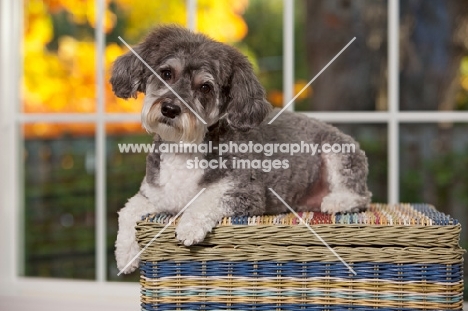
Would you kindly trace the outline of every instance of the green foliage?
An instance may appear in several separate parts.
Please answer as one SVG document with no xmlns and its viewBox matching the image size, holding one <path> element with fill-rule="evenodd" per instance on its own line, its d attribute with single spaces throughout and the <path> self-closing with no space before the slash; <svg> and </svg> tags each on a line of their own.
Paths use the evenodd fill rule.
<svg viewBox="0 0 468 311">
<path fill-rule="evenodd" d="M 259 68 L 258 75 L 263 85 L 267 90 L 282 90 L 282 62 L 281 58 L 283 54 L 282 47 L 283 43 L 282 0 L 271 0 L 267 1 L 259 0 L 251 0 L 248 7 L 243 16 L 248 26 L 248 33 L 243 41 L 242 46 L 247 46 L 252 55 L 256 60 Z"/>
<path fill-rule="evenodd" d="M 421 163 L 421 167 L 402 172 L 401 181 L 402 179 L 401 196 L 403 201 L 408 202 L 420 202 L 424 201 L 422 194 L 424 193 L 423 188 L 425 184 L 429 182 L 433 184 L 437 192 L 438 204 L 441 206 L 447 205 L 454 195 L 453 200 L 462 204 L 468 206 L 468 175 L 465 170 L 468 166 L 468 149 L 464 152 L 449 152 L 439 155 Z M 425 176 L 430 179 L 424 180 Z"/>
<path fill-rule="evenodd" d="M 83 152 L 75 152 L 68 149 L 74 143 L 68 142 L 66 147 L 55 153 L 62 141 L 42 140 L 44 141 L 27 141 L 25 146 L 28 153 L 26 161 L 25 184 L 25 275 L 32 276 L 72 278 L 94 279 L 94 247 L 95 243 L 94 220 L 94 207 L 95 203 L 94 184 L 94 174 L 87 173 L 85 159 Z M 70 163 L 65 163 L 64 158 Z"/>
<path fill-rule="evenodd" d="M 26 159 L 25 184 L 25 276 L 95 279 L 95 172 L 86 163 L 87 156 L 94 154 L 93 137 L 86 138 L 55 140 L 28 140 L 25 147 L 28 154 Z M 106 195 L 107 205 L 107 238 L 108 274 L 111 279 L 116 279 L 117 270 L 114 257 L 114 244 L 117 232 L 117 211 L 122 208 L 126 201 L 137 192 L 145 172 L 145 154 L 120 154 L 118 148 L 118 143 L 151 143 L 151 137 L 145 134 L 108 137 L 107 144 L 107 191 Z M 137 281 L 138 277 L 137 273 L 130 276 L 119 277 L 119 280 Z M 63 157 L 71 157 L 73 165 L 64 165 Z M 63 143 L 68 146 L 63 149 Z M 93 149 L 81 148 L 87 146 Z"/>
</svg>

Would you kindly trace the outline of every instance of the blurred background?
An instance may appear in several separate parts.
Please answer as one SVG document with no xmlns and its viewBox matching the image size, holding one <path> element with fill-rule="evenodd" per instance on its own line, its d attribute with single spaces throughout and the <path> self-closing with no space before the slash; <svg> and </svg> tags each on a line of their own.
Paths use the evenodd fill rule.
<svg viewBox="0 0 468 311">
<path fill-rule="evenodd" d="M 24 0 L 22 51 L 21 114 L 26 116 L 22 122 L 24 218 L 23 272 L 25 276 L 96 280 L 96 234 L 99 225 L 96 221 L 96 147 L 96 123 L 72 117 L 79 114 L 98 112 L 96 97 L 104 91 L 104 114 L 116 116 L 105 120 L 105 186 L 102 190 L 105 204 L 107 269 L 105 273 L 107 281 L 138 281 L 138 274 L 118 278 L 113 253 L 117 227 L 117 212 L 138 189 L 145 172 L 145 154 L 119 154 L 117 143 L 151 142 L 151 137 L 141 129 L 138 116 L 142 105 L 142 97 L 125 101 L 114 97 L 108 82 L 111 63 L 126 51 L 117 36 L 134 45 L 155 25 L 166 23 L 187 25 L 186 0 L 105 0 L 104 28 L 105 41 L 98 42 L 96 36 L 96 5 L 94 0 Z M 298 92 L 354 35 L 358 39 L 295 101 L 295 110 L 307 112 L 388 112 L 388 2 L 383 0 L 294 0 L 294 92 Z M 399 42 L 399 66 L 399 111 L 468 111 L 468 3 L 464 0 L 400 0 Z M 401 202 L 427 202 L 459 219 L 464 226 L 461 245 L 468 249 L 468 118 L 465 123 L 419 121 L 399 123 L 399 193 Z M 248 56 L 267 91 L 269 101 L 279 108 L 283 103 L 283 0 L 197 0 L 195 28 L 218 40 L 235 46 Z M 334 124 L 357 139 L 369 157 L 370 167 L 369 186 L 376 202 L 386 202 L 388 197 L 388 123 L 377 118 L 374 123 L 355 120 Z M 98 44 L 103 44 L 102 48 L 106 83 L 101 91 L 96 81 Z M 57 114 L 65 119 L 27 118 L 36 114 L 40 116 Z"/>
</svg>

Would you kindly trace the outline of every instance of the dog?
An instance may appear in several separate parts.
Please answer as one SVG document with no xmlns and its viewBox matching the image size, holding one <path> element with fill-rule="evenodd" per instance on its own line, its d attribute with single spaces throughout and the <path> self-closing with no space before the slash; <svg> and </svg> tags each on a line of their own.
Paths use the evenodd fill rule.
<svg viewBox="0 0 468 311">
<path fill-rule="evenodd" d="M 278 160 L 281 167 L 269 171 L 257 168 L 234 168 L 190 167 L 186 164 L 195 159 L 218 159 L 219 151 L 185 153 L 148 153 L 146 164 L 146 173 L 138 193 L 130 199 L 119 212 L 119 229 L 115 246 L 117 266 L 121 271 L 140 250 L 135 237 L 135 224 L 144 215 L 150 213 L 164 213 L 176 215 L 204 188 L 202 192 L 181 215 L 176 228 L 176 237 L 184 246 L 190 246 L 201 242 L 223 217 L 286 213 L 288 209 L 269 188 L 273 190 L 296 211 L 319 211 L 327 213 L 349 212 L 364 209 L 370 204 L 371 195 L 367 187 L 368 164 L 365 154 L 354 140 L 334 127 L 318 120 L 296 113 L 285 111 L 271 123 L 279 111 L 270 105 L 248 59 L 235 48 L 177 26 L 162 26 L 153 31 L 133 49 L 154 71 L 150 69 L 131 51 L 117 58 L 113 66 L 110 82 L 115 96 L 126 99 L 136 96 L 140 92 L 145 94 L 141 116 L 143 128 L 154 135 L 154 144 L 169 142 L 200 143 L 213 142 L 216 146 L 230 142 L 280 143 L 306 141 L 321 144 L 352 144 L 357 147 L 354 153 L 338 154 L 334 153 L 298 154 L 281 153 L 268 156 L 242 152 L 235 150 L 223 155 L 226 161 L 253 161 Z M 138 259 L 122 272 L 129 273 L 138 267 Z"/>
</svg>

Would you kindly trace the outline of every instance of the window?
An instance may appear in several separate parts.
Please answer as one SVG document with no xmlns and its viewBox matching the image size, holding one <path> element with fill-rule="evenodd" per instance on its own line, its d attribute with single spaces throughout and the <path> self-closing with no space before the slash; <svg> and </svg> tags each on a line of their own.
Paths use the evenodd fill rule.
<svg viewBox="0 0 468 311">
<path fill-rule="evenodd" d="M 468 123 L 468 9 L 462 0 L 432 2 L 371 0 L 295 1 L 284 0 L 204 1 L 200 0 L 148 1 L 9 0 L 1 2 L 0 100 L 0 143 L 7 148 L 0 155 L 0 168 L 6 179 L 1 188 L 0 241 L 6 250 L 0 270 L 3 283 L 18 292 L 39 291 L 72 292 L 77 289 L 90 295 L 115 297 L 116 291 L 127 297 L 138 297 L 138 285 L 133 282 L 123 284 L 115 281 L 136 281 L 137 275 L 118 277 L 113 256 L 113 245 L 117 228 L 116 212 L 137 190 L 145 169 L 143 154 L 120 154 L 116 145 L 120 142 L 149 142 L 150 138 L 139 126 L 141 98 L 125 101 L 115 98 L 107 82 L 112 61 L 125 51 L 117 36 L 134 45 L 156 23 L 175 23 L 192 27 L 217 39 L 234 45 L 251 59 L 272 104 L 282 106 L 297 94 L 326 63 L 355 36 L 357 40 L 293 103 L 294 110 L 332 123 L 356 138 L 368 154 L 370 165 L 369 185 L 376 201 L 426 201 L 459 219 L 463 227 L 467 228 L 468 184 L 466 169 L 468 162 L 468 141 L 465 135 Z M 465 230 L 462 234 L 462 246 L 468 247 L 468 236 Z M 87 282 L 73 283 L 69 279 L 79 279 Z"/>
</svg>

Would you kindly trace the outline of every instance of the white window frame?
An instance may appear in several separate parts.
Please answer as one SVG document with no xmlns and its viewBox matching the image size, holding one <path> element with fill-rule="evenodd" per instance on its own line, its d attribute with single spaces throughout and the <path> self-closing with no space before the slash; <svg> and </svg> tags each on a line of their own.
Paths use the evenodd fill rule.
<svg viewBox="0 0 468 311">
<path fill-rule="evenodd" d="M 104 306 L 126 305 L 139 306 L 139 284 L 107 281 L 106 270 L 106 213 L 105 126 L 106 122 L 119 122 L 140 121 L 140 114 L 105 113 L 104 97 L 104 69 L 103 52 L 105 47 L 103 27 L 104 0 L 96 0 L 97 16 L 96 40 L 97 58 L 97 108 L 95 113 L 57 114 L 25 114 L 20 111 L 20 87 L 21 71 L 20 47 L 22 35 L 23 6 L 22 1 L 12 0 L 1 0 L 0 5 L 0 172 L 1 181 L 0 192 L 0 301 L 2 295 L 11 295 L 17 297 L 41 297 L 51 301 L 62 298 L 71 301 L 85 300 L 91 303 L 100 302 L 100 310 L 104 310 Z M 96 148 L 96 281 L 90 281 L 22 277 L 23 247 L 22 209 L 23 193 L 22 174 L 23 170 L 21 125 L 38 121 L 47 122 L 93 122 L 96 126 L 95 142 Z M 380 112 L 314 112 L 304 114 L 335 123 L 376 123 L 388 125 L 388 202 L 393 203 L 399 202 L 399 124 L 407 123 L 468 122 L 468 112 L 417 112 L 399 111 L 398 53 L 399 49 L 399 0 L 388 0 L 389 21 L 388 26 L 388 111 Z M 293 98 L 294 72 L 294 2 L 290 0 L 283 0 L 283 39 L 284 57 L 283 68 L 284 78 L 283 82 L 284 104 Z M 187 0 L 187 26 L 195 30 L 197 4 L 196 0 Z"/>
</svg>

